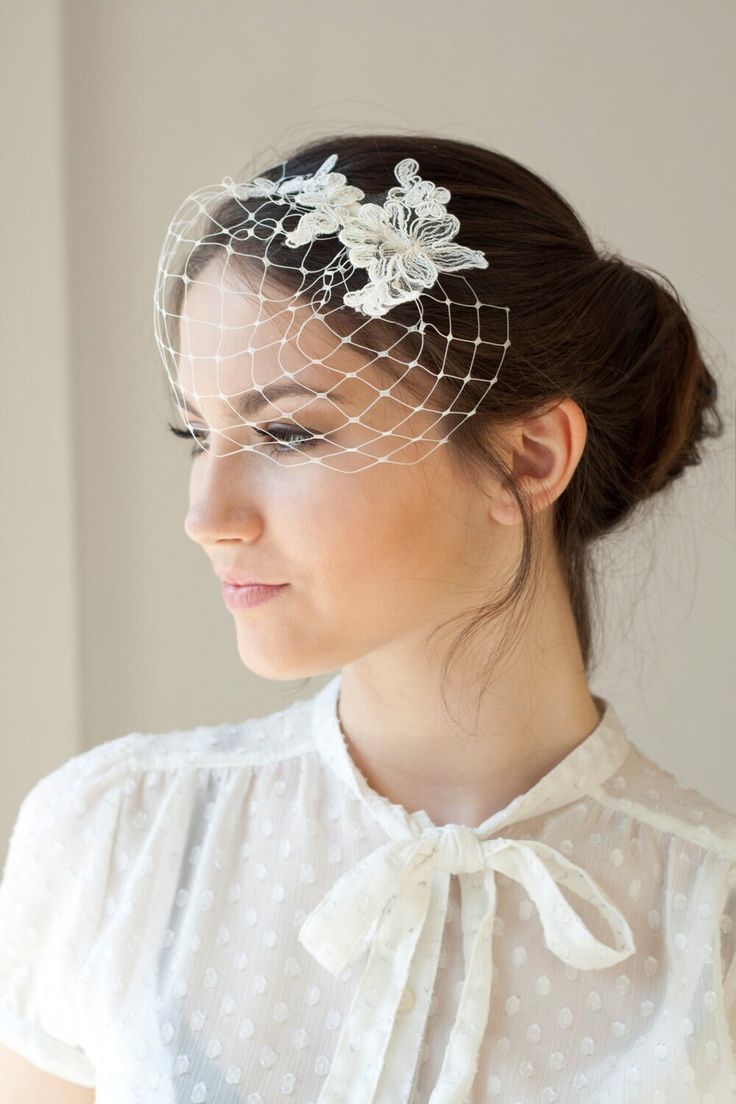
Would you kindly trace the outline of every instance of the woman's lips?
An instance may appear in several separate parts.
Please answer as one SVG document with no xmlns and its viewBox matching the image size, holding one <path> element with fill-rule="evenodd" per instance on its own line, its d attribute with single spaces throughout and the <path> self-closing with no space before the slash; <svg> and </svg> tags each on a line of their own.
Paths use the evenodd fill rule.
<svg viewBox="0 0 736 1104">
<path fill-rule="evenodd" d="M 222 581 L 221 587 L 226 605 L 231 609 L 241 609 L 263 604 L 284 591 L 290 584 L 283 584 L 276 586 L 259 584 L 235 585 Z"/>
</svg>

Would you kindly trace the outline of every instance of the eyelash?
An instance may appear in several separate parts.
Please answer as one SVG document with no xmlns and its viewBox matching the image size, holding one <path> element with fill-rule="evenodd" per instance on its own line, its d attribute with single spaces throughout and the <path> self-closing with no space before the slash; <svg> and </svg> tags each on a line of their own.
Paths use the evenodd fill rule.
<svg viewBox="0 0 736 1104">
<path fill-rule="evenodd" d="M 307 433 L 288 429 L 280 434 L 275 432 L 254 429 L 259 435 L 270 439 L 267 446 L 273 453 L 284 454 L 309 448 L 317 444 L 321 438 L 315 437 Z M 169 428 L 174 435 L 181 438 L 194 438 L 199 441 L 203 440 L 209 436 L 208 432 L 194 427 L 190 430 L 184 430 L 170 423 Z M 206 450 L 195 444 L 190 453 L 191 457 L 195 457 Z M 278 443 L 274 443 L 273 438 L 277 438 Z"/>
</svg>

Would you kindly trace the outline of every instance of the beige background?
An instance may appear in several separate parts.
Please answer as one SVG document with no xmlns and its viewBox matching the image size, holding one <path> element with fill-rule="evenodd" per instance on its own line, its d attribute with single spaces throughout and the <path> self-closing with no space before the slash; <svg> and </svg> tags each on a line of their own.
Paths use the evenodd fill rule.
<svg viewBox="0 0 736 1104">
<path fill-rule="evenodd" d="M 721 804 L 736 812 L 736 748 L 734 738 L 734 253 L 734 78 L 735 4 L 702 0 L 439 2 L 432 0 L 286 0 L 274 5 L 240 0 L 69 0 L 0 0 L 0 119 L 2 138 L 2 310 L 0 419 L 2 686 L 0 709 L 0 848 L 4 849 L 20 800 L 38 778 L 77 752 L 131 731 L 159 731 L 260 715 L 289 703 L 301 684 L 264 681 L 242 668 L 232 622 L 205 556 L 183 533 L 189 461 L 187 447 L 168 433 L 166 387 L 152 332 L 152 288 L 158 252 L 168 219 L 187 192 L 255 163 L 261 169 L 304 139 L 340 130 L 427 131 L 493 145 L 549 178 L 573 203 L 596 237 L 667 274 L 686 298 L 722 384 L 727 433 L 706 461 L 635 526 L 608 545 L 600 565 L 606 576 L 605 648 L 592 688 L 613 700 L 631 736 L 646 753 Z M 320 676 L 296 695 L 308 696 L 326 681 Z"/>
</svg>

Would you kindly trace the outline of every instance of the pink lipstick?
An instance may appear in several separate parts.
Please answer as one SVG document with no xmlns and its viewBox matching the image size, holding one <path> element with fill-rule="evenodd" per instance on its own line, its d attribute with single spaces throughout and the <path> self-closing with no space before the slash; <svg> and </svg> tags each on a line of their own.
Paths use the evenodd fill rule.
<svg viewBox="0 0 736 1104">
<path fill-rule="evenodd" d="M 222 581 L 221 587 L 225 603 L 231 610 L 248 608 L 265 603 L 286 589 L 289 584 L 283 584 L 278 586 L 254 585 L 231 585 Z"/>
</svg>

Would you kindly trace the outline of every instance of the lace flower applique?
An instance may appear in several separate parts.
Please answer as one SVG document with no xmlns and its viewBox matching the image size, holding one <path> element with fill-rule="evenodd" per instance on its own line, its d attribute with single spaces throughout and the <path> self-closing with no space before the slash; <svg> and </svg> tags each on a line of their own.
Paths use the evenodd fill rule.
<svg viewBox="0 0 736 1104">
<path fill-rule="evenodd" d="M 470 267 L 487 268 L 488 262 L 483 252 L 452 243 L 460 228 L 459 219 L 445 209 L 451 195 L 448 189 L 420 179 L 418 162 L 412 158 L 402 159 L 393 170 L 400 185 L 390 188 L 384 205 L 360 202 L 366 195 L 361 189 L 348 185 L 344 174 L 331 171 L 338 157 L 333 153 L 312 176 L 295 177 L 280 184 L 261 178 L 236 187 L 248 195 L 279 196 L 290 195 L 294 204 L 311 208 L 285 237 L 287 245 L 294 248 L 307 244 L 320 236 L 335 233 L 346 248 L 352 266 L 367 269 L 368 281 L 361 289 L 344 294 L 345 304 L 371 316 L 381 316 L 398 303 L 414 300 L 435 283 L 440 272 L 453 272 Z"/>
</svg>

